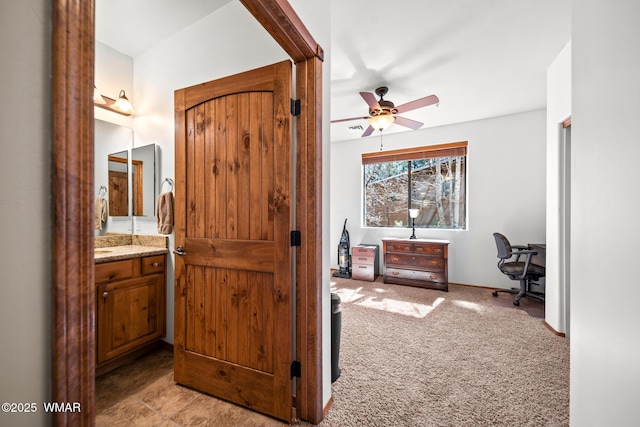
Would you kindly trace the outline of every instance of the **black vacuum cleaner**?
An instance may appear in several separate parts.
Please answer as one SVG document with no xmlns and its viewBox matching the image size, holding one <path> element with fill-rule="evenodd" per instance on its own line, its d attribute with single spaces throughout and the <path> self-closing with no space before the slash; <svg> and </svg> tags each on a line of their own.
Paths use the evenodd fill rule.
<svg viewBox="0 0 640 427">
<path fill-rule="evenodd" d="M 345 278 L 350 279 L 351 277 L 351 266 L 350 245 L 349 234 L 346 228 L 347 218 L 345 220 L 342 233 L 338 247 L 338 261 L 339 269 L 333 273 L 333 277 Z"/>
</svg>

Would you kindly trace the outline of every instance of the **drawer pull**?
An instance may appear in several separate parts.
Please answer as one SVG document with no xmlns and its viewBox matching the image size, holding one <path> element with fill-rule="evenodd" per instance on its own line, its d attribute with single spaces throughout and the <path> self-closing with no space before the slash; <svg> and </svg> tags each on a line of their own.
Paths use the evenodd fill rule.
<svg viewBox="0 0 640 427">
<path fill-rule="evenodd" d="M 365 258 L 361 257 L 360 256 L 359 260 L 364 261 L 368 260 L 367 259 L 365 256 Z"/>
<path fill-rule="evenodd" d="M 158 267 L 160 264 L 157 262 L 155 262 L 151 265 L 154 267 Z"/>
<path fill-rule="evenodd" d="M 393 270 L 392 275 L 397 276 L 400 274 L 398 273 L 400 272 L 394 271 Z"/>
<path fill-rule="evenodd" d="M 104 291 L 102 295 L 104 301 L 105 303 L 108 295 L 108 292 L 106 291 Z"/>
<path fill-rule="evenodd" d="M 358 265 L 358 268 L 365 269 L 367 269 L 367 266 L 360 265 L 359 267 Z"/>
<path fill-rule="evenodd" d="M 434 280 L 438 278 L 438 276 L 430 275 L 430 279 L 433 279 Z"/>
</svg>

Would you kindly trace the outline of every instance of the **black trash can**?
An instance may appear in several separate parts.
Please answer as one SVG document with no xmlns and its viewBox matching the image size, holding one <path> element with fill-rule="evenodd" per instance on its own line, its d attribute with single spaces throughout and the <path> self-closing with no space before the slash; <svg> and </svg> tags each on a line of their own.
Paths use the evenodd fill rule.
<svg viewBox="0 0 640 427">
<path fill-rule="evenodd" d="M 340 298 L 336 293 L 331 293 L 331 381 L 332 383 L 336 381 L 340 375 L 341 371 L 339 367 L 340 335 L 341 335 L 341 317 Z"/>
</svg>

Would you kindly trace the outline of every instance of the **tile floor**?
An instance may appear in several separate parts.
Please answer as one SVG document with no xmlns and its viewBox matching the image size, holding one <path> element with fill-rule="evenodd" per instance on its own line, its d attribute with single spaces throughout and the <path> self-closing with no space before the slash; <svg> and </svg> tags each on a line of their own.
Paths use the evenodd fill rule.
<svg viewBox="0 0 640 427">
<path fill-rule="evenodd" d="M 279 421 L 215 398 L 178 385 L 173 380 L 173 354 L 166 350 L 157 350 L 131 363 L 96 378 L 96 426 L 151 426 L 155 427 L 166 426 L 214 426 L 218 427 L 231 426 L 248 426 L 281 427 L 286 425 Z"/>
</svg>

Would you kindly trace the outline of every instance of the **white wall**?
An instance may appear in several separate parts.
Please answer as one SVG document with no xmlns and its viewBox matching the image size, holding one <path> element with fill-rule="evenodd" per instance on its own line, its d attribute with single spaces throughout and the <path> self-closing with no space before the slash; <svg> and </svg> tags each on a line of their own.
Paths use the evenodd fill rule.
<svg viewBox="0 0 640 427">
<path fill-rule="evenodd" d="M 545 241 L 545 110 L 529 112 L 459 124 L 383 136 L 384 149 L 388 150 L 461 141 L 468 141 L 468 227 L 466 231 L 416 229 L 416 235 L 420 238 L 446 239 L 450 241 L 449 252 L 449 281 L 453 283 L 508 288 L 515 283 L 499 272 L 496 265 L 498 261 L 493 232 L 502 232 L 514 245 Z M 407 237 L 411 236 L 411 228 L 362 228 L 362 176 L 361 153 L 379 151 L 380 143 L 379 135 L 350 141 L 333 142 L 331 157 L 331 265 L 337 268 L 337 248 L 345 217 L 352 246 L 361 243 L 381 244 L 381 237 Z"/>
<path fill-rule="evenodd" d="M 51 93 L 51 3 L 39 0 L 25 0 L 18 2 L 2 2 L 0 17 L 0 55 L 4 64 L 0 69 L 0 92 L 4 101 L 0 116 L 0 218 L 0 336 L 3 344 L 0 353 L 0 402 L 35 402 L 38 406 L 36 413 L 0 413 L 0 426 L 45 426 L 51 423 L 50 416 L 43 411 L 42 402 L 51 401 L 52 367 L 51 360 L 52 276 L 51 253 L 52 237 L 51 168 Z"/>
<path fill-rule="evenodd" d="M 568 290 L 561 273 L 565 263 L 562 258 L 559 250 L 561 243 L 561 231 L 562 199 L 565 195 L 560 192 L 562 170 L 561 164 L 563 145 L 563 132 L 562 123 L 571 116 L 571 44 L 569 43 L 561 52 L 556 59 L 548 69 L 547 75 L 547 182 L 546 241 L 547 245 L 546 264 L 545 321 L 558 332 L 567 333 L 566 319 L 568 302 L 566 297 Z"/>
<path fill-rule="evenodd" d="M 638 272 L 640 224 L 638 217 L 640 202 L 638 187 L 640 180 L 640 105 L 637 100 L 640 89 L 640 51 L 635 47 L 640 39 L 640 27 L 636 24 L 640 11 L 640 3 L 635 0 L 612 0 L 605 2 L 596 1 L 572 2 L 572 147 L 573 151 L 571 268 L 572 280 L 571 305 L 571 368 L 570 417 L 572 426 L 636 426 L 640 417 L 640 327 L 640 300 L 638 296 Z"/>
</svg>

